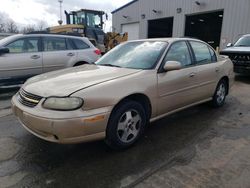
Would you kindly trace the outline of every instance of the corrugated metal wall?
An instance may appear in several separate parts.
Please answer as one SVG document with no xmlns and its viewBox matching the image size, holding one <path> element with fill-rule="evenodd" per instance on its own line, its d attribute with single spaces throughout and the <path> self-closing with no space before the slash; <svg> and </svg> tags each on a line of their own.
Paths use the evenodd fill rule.
<svg viewBox="0 0 250 188">
<path fill-rule="evenodd" d="M 221 42 L 220 47 L 223 49 L 228 42 L 234 42 L 239 36 L 243 34 L 250 33 L 250 0 L 197 0 L 203 4 L 200 6 L 196 5 L 195 0 L 140 0 L 118 11 L 113 14 L 113 27 L 117 32 L 121 32 L 121 26 L 122 24 L 138 22 L 140 23 L 140 38 L 147 38 L 148 20 L 174 16 L 173 37 L 178 37 L 184 35 L 185 25 L 185 19 L 186 15 L 195 14 L 205 12 L 209 12 L 217 10 L 224 10 L 224 16 L 223 20 L 221 38 Z M 162 11 L 158 15 L 152 11 L 153 9 Z M 177 8 L 181 8 L 182 12 L 178 14 L 177 12 Z M 145 13 L 145 20 L 140 16 Z M 128 16 L 128 18 L 124 18 L 123 16 Z"/>
</svg>

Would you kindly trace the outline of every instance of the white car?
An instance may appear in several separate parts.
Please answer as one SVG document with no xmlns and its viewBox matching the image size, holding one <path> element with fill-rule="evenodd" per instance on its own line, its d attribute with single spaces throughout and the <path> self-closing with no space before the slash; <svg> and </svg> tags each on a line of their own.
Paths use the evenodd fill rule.
<svg viewBox="0 0 250 188">
<path fill-rule="evenodd" d="M 87 38 L 64 35 L 46 34 L 19 34 L 17 35 L 11 36 L 4 39 L 0 40 L 0 88 L 12 85 L 22 84 L 26 79 L 35 75 L 68 67 L 78 66 L 84 64 L 89 64 L 93 63 L 98 60 L 101 56 L 101 51 L 94 46 Z"/>
</svg>

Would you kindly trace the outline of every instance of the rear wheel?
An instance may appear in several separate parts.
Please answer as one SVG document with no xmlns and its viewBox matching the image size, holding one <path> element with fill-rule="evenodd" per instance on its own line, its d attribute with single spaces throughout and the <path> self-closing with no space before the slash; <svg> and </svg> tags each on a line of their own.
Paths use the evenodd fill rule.
<svg viewBox="0 0 250 188">
<path fill-rule="evenodd" d="M 116 149 L 124 149 L 129 147 L 135 143 L 141 136 L 143 134 L 146 124 L 146 114 L 144 109 L 141 104 L 138 103 L 133 101 L 126 100 L 115 109 L 112 113 L 107 127 L 106 136 L 106 142 L 111 148 Z"/>
<path fill-rule="evenodd" d="M 216 88 L 216 90 L 214 94 L 212 102 L 213 106 L 218 107 L 220 107 L 224 105 L 227 93 L 227 84 L 225 80 L 221 80 L 218 84 Z"/>
<path fill-rule="evenodd" d="M 86 62 L 79 62 L 75 64 L 74 67 L 79 66 L 86 64 L 89 64 Z"/>
</svg>

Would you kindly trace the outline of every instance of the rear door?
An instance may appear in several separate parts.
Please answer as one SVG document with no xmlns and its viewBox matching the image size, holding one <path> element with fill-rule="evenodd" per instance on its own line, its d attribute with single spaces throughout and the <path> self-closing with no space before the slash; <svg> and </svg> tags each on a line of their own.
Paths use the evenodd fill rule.
<svg viewBox="0 0 250 188">
<path fill-rule="evenodd" d="M 43 73 L 42 72 L 42 55 L 40 43 L 40 38 L 38 37 L 26 37 L 24 38 L 18 39 L 4 46 L 8 48 L 9 48 L 10 53 L 4 54 L 0 56 L 0 85 L 3 85 L 3 83 L 8 84 L 6 85 L 13 84 L 19 84 L 23 82 L 28 78 L 35 75 Z"/>
<path fill-rule="evenodd" d="M 74 47 L 77 54 L 77 58 L 78 62 L 80 62 L 93 63 L 97 61 L 100 56 L 95 53 L 95 50 L 99 50 L 95 48 L 93 48 L 92 44 L 86 42 L 81 39 L 72 38 L 70 40 Z"/>
<path fill-rule="evenodd" d="M 199 88 L 197 91 L 198 100 L 203 100 L 213 96 L 220 74 L 221 70 L 220 69 L 220 65 L 221 64 L 217 63 L 217 58 L 215 53 L 213 49 L 204 43 L 196 41 L 191 41 L 189 42 L 194 54 L 194 56 L 197 69 L 197 79 L 199 84 Z"/>
<path fill-rule="evenodd" d="M 68 67 L 73 66 L 77 59 L 77 55 L 75 51 L 70 43 L 66 37 L 43 37 L 43 72 L 47 72 L 56 70 Z"/>
<path fill-rule="evenodd" d="M 171 45 L 168 51 L 163 63 L 170 61 L 179 61 L 182 65 L 182 69 L 178 70 L 171 71 L 158 73 L 158 99 L 159 97 L 158 104 L 158 115 L 164 114 L 166 113 L 185 106 L 195 102 L 196 100 L 196 91 L 198 86 L 196 76 L 196 68 L 193 64 L 190 51 L 186 42 L 184 41 L 180 41 Z"/>
</svg>

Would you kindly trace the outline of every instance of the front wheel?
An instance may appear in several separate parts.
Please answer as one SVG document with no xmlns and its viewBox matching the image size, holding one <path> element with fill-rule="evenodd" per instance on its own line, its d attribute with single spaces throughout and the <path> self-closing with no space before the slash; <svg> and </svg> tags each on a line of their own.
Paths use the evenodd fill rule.
<svg viewBox="0 0 250 188">
<path fill-rule="evenodd" d="M 107 127 L 106 134 L 106 142 L 111 148 L 116 149 L 124 149 L 129 147 L 132 145 L 140 138 L 144 131 L 146 124 L 147 119 L 145 111 L 141 104 L 138 103 L 133 101 L 126 100 L 115 109 L 112 113 Z"/>
<path fill-rule="evenodd" d="M 214 107 L 220 107 L 224 105 L 227 93 L 227 84 L 225 80 L 221 80 L 218 84 L 216 88 L 216 90 L 213 97 L 212 103 Z"/>
</svg>

